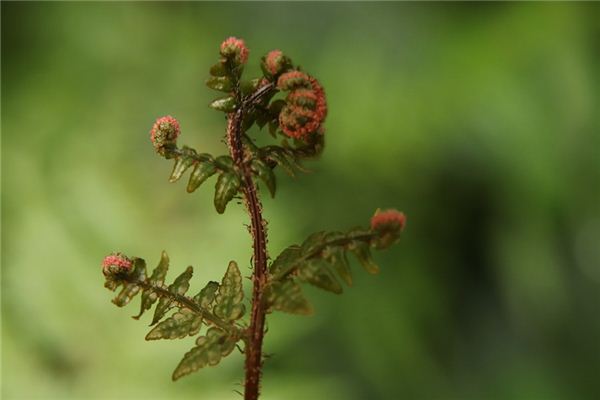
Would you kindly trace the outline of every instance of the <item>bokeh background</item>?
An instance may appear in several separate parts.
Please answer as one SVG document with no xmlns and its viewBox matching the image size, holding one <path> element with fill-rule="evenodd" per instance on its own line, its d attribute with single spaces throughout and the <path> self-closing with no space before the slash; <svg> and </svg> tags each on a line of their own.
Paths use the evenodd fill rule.
<svg viewBox="0 0 600 400">
<path fill-rule="evenodd" d="M 355 285 L 342 296 L 305 289 L 318 312 L 312 317 L 273 315 L 269 320 L 263 399 L 352 399 L 599 399 L 600 395 L 600 13 L 599 4 L 228 3 L 2 3 L 2 398 L 12 399 L 236 399 L 242 378 L 242 356 L 236 353 L 214 367 L 172 384 L 169 374 L 194 341 L 144 342 L 150 315 L 138 322 L 131 319 L 138 305 L 118 310 L 110 301 L 99 267 L 102 257 L 116 249 L 156 263 L 163 248 L 172 256 L 172 276 L 190 263 L 197 268 L 191 292 L 220 277 L 231 258 L 248 267 L 251 249 L 243 207 L 232 203 L 223 217 L 212 209 L 212 181 L 193 195 L 185 194 L 184 183 L 167 184 L 171 165 L 154 154 L 147 134 L 155 118 L 170 113 L 182 121 L 182 142 L 208 152 L 222 155 L 223 115 L 205 107 L 217 94 L 203 86 L 209 66 L 216 62 L 219 43 L 231 34 L 245 39 L 252 53 L 247 73 L 257 75 L 259 57 L 275 47 L 283 50 L 322 82 L 328 94 L 327 148 L 320 161 L 308 163 L 315 172 L 292 180 L 278 171 L 279 189 L 276 200 L 264 199 L 272 255 L 316 230 L 365 226 L 377 206 L 405 210 L 409 220 L 401 244 L 375 257 L 382 267 L 381 274 L 372 278 L 355 266 Z"/>
</svg>

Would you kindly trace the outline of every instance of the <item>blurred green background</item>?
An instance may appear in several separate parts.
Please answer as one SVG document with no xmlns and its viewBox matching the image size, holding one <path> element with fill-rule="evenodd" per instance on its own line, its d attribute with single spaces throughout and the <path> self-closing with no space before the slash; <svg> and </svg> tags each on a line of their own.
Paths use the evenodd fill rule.
<svg viewBox="0 0 600 400">
<path fill-rule="evenodd" d="M 251 255 L 244 208 L 232 203 L 224 216 L 217 215 L 212 206 L 212 181 L 193 195 L 185 194 L 184 183 L 167 184 L 171 165 L 155 155 L 147 134 L 155 118 L 170 113 L 182 122 L 181 142 L 214 154 L 223 154 L 224 116 L 205 107 L 217 94 L 202 85 L 225 37 L 244 37 L 251 51 L 249 74 L 258 74 L 258 59 L 269 50 L 279 47 L 322 82 L 328 94 L 327 147 L 321 160 L 308 164 L 316 172 L 293 180 L 280 173 L 277 199 L 264 199 L 272 255 L 316 230 L 366 225 L 376 207 L 396 207 L 409 216 L 402 244 L 376 256 L 383 273 L 372 278 L 355 266 L 355 285 L 340 297 L 306 288 L 317 311 L 313 317 L 271 316 L 265 348 L 270 355 L 264 374 L 264 399 L 599 399 L 600 391 L 600 10 L 599 4 L 234 3 L 2 3 L 2 397 L 8 399 L 236 399 L 242 378 L 242 356 L 235 353 L 220 365 L 171 384 L 170 373 L 194 341 L 144 342 L 149 316 L 138 322 L 131 320 L 137 305 L 120 310 L 110 303 L 111 293 L 104 289 L 100 263 L 105 254 L 118 250 L 156 262 L 165 248 L 173 261 L 171 277 L 190 263 L 197 268 L 191 291 L 220 278 L 231 258 L 247 266 Z"/>
</svg>

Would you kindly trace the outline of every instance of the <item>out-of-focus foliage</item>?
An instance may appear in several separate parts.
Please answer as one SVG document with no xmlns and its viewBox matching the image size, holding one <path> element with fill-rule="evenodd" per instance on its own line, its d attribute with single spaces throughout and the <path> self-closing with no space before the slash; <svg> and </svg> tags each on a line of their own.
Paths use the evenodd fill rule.
<svg viewBox="0 0 600 400">
<path fill-rule="evenodd" d="M 234 34 L 250 44 L 250 75 L 258 75 L 259 58 L 274 47 L 307 64 L 326 89 L 329 107 L 325 149 L 320 161 L 305 164 L 317 173 L 279 180 L 276 200 L 263 195 L 272 255 L 316 230 L 365 224 L 376 206 L 405 210 L 409 219 L 400 245 L 374 257 L 383 270 L 375 277 L 357 273 L 342 301 L 331 301 L 330 294 L 305 287 L 317 313 L 309 318 L 271 314 L 266 346 L 273 353 L 266 365 L 265 399 L 534 399 L 596 398 L 600 392 L 600 208 L 600 99 L 599 6 L 595 4 L 495 4 L 123 3 L 2 3 L 2 397 L 8 399 L 165 399 L 232 399 L 239 388 L 242 357 L 236 353 L 221 361 L 220 369 L 207 369 L 174 385 L 169 378 L 172 367 L 194 342 L 143 342 L 147 328 L 107 305 L 99 263 L 109 251 L 155 255 L 155 248 L 167 248 L 178 265 L 198 264 L 197 282 L 221 279 L 227 260 L 249 260 L 250 240 L 243 208 L 232 202 L 226 215 L 214 213 L 211 189 L 185 194 L 185 182 L 167 183 L 164 162 L 156 157 L 147 133 L 156 117 L 169 113 L 181 121 L 182 141 L 204 152 L 222 154 L 223 116 L 207 107 L 215 96 L 203 84 L 222 39 Z M 247 276 L 249 263 L 240 263 L 242 275 Z"/>
</svg>

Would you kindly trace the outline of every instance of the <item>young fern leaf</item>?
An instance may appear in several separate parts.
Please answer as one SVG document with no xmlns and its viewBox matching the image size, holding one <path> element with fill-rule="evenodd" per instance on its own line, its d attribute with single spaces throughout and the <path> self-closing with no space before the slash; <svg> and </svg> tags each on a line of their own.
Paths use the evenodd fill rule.
<svg viewBox="0 0 600 400">
<path fill-rule="evenodd" d="M 146 340 L 177 339 L 197 335 L 203 325 L 210 325 L 206 335 L 198 338 L 195 347 L 185 355 L 173 375 L 173 379 L 177 379 L 207 365 L 215 365 L 223 357 L 231 353 L 238 341 L 242 339 L 244 332 L 232 323 L 243 316 L 244 311 L 241 273 L 235 262 L 231 261 L 220 286 L 217 282 L 210 282 L 197 294 L 192 298 L 185 296 L 194 270 L 191 266 L 178 276 L 170 286 L 165 286 L 164 281 L 169 265 L 168 255 L 163 251 L 160 262 L 148 278 L 144 260 L 139 258 L 129 258 L 119 253 L 107 256 L 103 263 L 103 271 L 106 278 L 105 286 L 113 291 L 122 286 L 121 290 L 112 302 L 121 307 L 125 305 L 139 292 L 143 290 L 141 311 L 137 318 L 150 308 L 158 299 L 152 324 L 156 324 L 146 336 Z M 171 308 L 178 308 L 170 317 L 161 320 Z"/>
<path fill-rule="evenodd" d="M 208 310 L 212 310 L 214 300 L 217 292 L 219 288 L 219 283 L 211 281 L 195 296 L 194 296 L 193 300 L 197 305 L 203 309 Z"/>
<path fill-rule="evenodd" d="M 186 170 L 196 162 L 197 162 L 197 154 L 195 150 L 186 146 L 184 146 L 181 151 L 181 155 L 177 157 L 171 174 L 169 180 L 172 183 L 178 181 Z"/>
<path fill-rule="evenodd" d="M 304 281 L 324 290 L 337 294 L 341 294 L 344 290 L 330 269 L 329 265 L 325 260 L 317 258 L 306 260 L 306 262 L 298 270 L 298 278 L 300 281 Z"/>
<path fill-rule="evenodd" d="M 211 282 L 193 299 L 195 303 L 207 310 L 211 310 L 216 317 L 226 322 L 232 322 L 241 318 L 244 314 L 242 279 L 241 273 L 236 262 L 231 261 L 220 285 L 215 282 Z M 206 336 L 202 336 L 197 339 L 195 347 L 185 354 L 182 360 L 174 372 L 172 378 L 176 380 L 207 365 L 216 365 L 224 357 L 231 353 L 236 343 L 240 340 L 239 331 L 234 330 L 226 331 L 217 327 L 212 327 L 207 330 Z M 194 333 L 197 333 L 196 327 L 193 325 Z M 186 324 L 191 328 L 193 324 Z M 180 334 L 186 335 L 182 331 Z"/>
<path fill-rule="evenodd" d="M 348 252 L 352 253 L 367 272 L 371 274 L 379 273 L 379 268 L 372 259 L 371 248 L 384 249 L 398 240 L 404 224 L 404 216 L 398 213 L 390 222 L 386 220 L 380 224 L 373 224 L 370 230 L 355 228 L 345 233 L 337 232 L 317 232 L 309 236 L 300 246 L 293 245 L 285 249 L 275 260 L 270 267 L 271 274 L 271 280 L 268 286 L 266 299 L 267 309 L 299 314 L 306 313 L 304 308 L 308 303 L 299 290 L 298 282 L 305 282 L 317 287 L 340 295 L 344 291 L 339 279 L 351 287 L 352 281 L 352 276 L 347 257 Z"/>
<path fill-rule="evenodd" d="M 254 159 L 251 164 L 251 168 L 253 173 L 264 182 L 268 189 L 271 195 L 271 197 L 275 197 L 276 187 L 276 179 L 274 174 L 271 168 L 263 161 L 259 159 Z"/>
<path fill-rule="evenodd" d="M 151 286 L 162 286 L 164 282 L 168 270 L 169 264 L 169 258 L 166 252 L 164 250 L 161 254 L 161 258 L 159 263 L 148 280 Z M 135 319 L 139 319 L 145 311 L 150 309 L 157 300 L 158 299 L 158 295 L 155 291 L 150 288 L 145 288 L 142 293 L 141 307 L 138 315 L 133 317 Z"/>
<path fill-rule="evenodd" d="M 206 84 L 209 88 L 219 91 L 225 92 L 229 92 L 232 90 L 233 86 L 232 80 L 228 77 L 224 76 L 214 76 L 207 79 Z"/>
<path fill-rule="evenodd" d="M 172 375 L 172 380 L 177 380 L 182 377 L 198 370 L 206 366 L 213 366 L 218 364 L 222 358 L 230 354 L 235 348 L 236 343 L 240 339 L 216 327 L 209 328 L 205 336 L 200 336 L 196 341 L 196 346 L 186 353 Z"/>
<path fill-rule="evenodd" d="M 221 214 L 224 212 L 227 205 L 237 193 L 240 188 L 241 180 L 237 173 L 233 171 L 220 174 L 216 183 L 215 190 L 214 203 L 216 211 Z"/>
<path fill-rule="evenodd" d="M 371 274 L 378 274 L 380 270 L 379 266 L 375 263 L 372 257 L 369 245 L 366 243 L 358 241 L 354 241 L 348 245 L 348 249 L 351 250 L 359 262 L 366 271 Z"/>
<path fill-rule="evenodd" d="M 215 305 L 213 309 L 215 315 L 220 318 L 226 321 L 234 321 L 241 318 L 244 315 L 245 307 L 242 303 L 244 296 L 242 285 L 242 277 L 236 261 L 230 261 L 227 271 L 222 281 L 215 298 Z"/>
<path fill-rule="evenodd" d="M 279 146 L 272 145 L 261 148 L 259 157 L 266 162 L 281 167 L 290 177 L 295 177 L 297 171 L 307 172 L 296 159 L 293 153 L 289 150 Z"/>
<path fill-rule="evenodd" d="M 216 110 L 225 112 L 227 113 L 235 111 L 236 107 L 236 102 L 234 98 L 235 97 L 230 96 L 222 98 L 218 99 L 217 99 L 210 103 L 210 107 Z"/>
<path fill-rule="evenodd" d="M 218 166 L 216 161 L 209 153 L 198 153 L 192 148 L 184 146 L 179 150 L 174 143 L 170 148 L 162 150 L 167 154 L 168 158 L 174 158 L 175 162 L 169 180 L 172 183 L 178 181 L 188 169 L 193 168 L 186 188 L 188 193 L 194 192 L 204 181 L 217 172 L 224 170 Z"/>
<path fill-rule="evenodd" d="M 349 263 L 346 253 L 341 248 L 334 246 L 324 248 L 323 252 L 323 256 L 333 267 L 341 279 L 345 282 L 347 286 L 352 286 L 352 274 Z"/>
<path fill-rule="evenodd" d="M 172 284 L 168 286 L 167 291 L 177 296 L 183 296 L 189 288 L 189 281 L 193 274 L 193 268 L 189 265 L 184 272 L 178 276 Z M 170 298 L 165 296 L 160 298 L 151 323 L 153 325 L 160 321 L 169 310 L 176 305 L 176 302 Z"/>
<path fill-rule="evenodd" d="M 324 90 L 318 80 L 304 72 L 279 50 L 271 50 L 261 61 L 262 76 L 252 79 L 241 79 L 249 51 L 243 40 L 231 36 L 221 44 L 219 62 L 211 67 L 207 86 L 227 94 L 210 103 L 210 108 L 227 113 L 226 139 L 229 154 L 215 158 L 186 146 L 179 148 L 177 142 L 181 132 L 179 121 L 171 116 L 158 117 L 150 132 L 150 139 L 157 154 L 175 162 L 168 181 L 173 182 L 180 180 L 187 170 L 191 170 L 186 189 L 190 193 L 196 191 L 211 175 L 217 175 L 215 187 L 214 204 L 218 213 L 223 213 L 228 203 L 240 192 L 243 196 L 250 218 L 250 230 L 253 240 L 252 306 L 248 326 L 239 320 L 244 316 L 245 310 L 241 273 L 236 263 L 231 260 L 221 283 L 210 282 L 193 297 L 186 296 L 193 271 L 190 266 L 168 286 L 164 283 L 170 260 L 164 251 L 151 276 L 147 276 L 144 259 L 129 258 L 119 253 L 108 255 L 103 262 L 103 272 L 106 279 L 105 286 L 113 291 L 123 286 L 112 302 L 121 307 L 129 303 L 138 293 L 142 293 L 140 311 L 134 318 L 139 319 L 145 311 L 155 308 L 147 340 L 175 339 L 199 335 L 203 326 L 207 326 L 207 331 L 197 338 L 195 346 L 185 354 L 172 375 L 174 381 L 206 366 L 215 365 L 232 351 L 241 339 L 244 344 L 246 374 L 244 399 L 258 400 L 262 366 L 264 359 L 262 350 L 266 319 L 264 314 L 275 311 L 304 315 L 312 313 L 312 307 L 302 293 L 301 283 L 306 283 L 334 293 L 342 293 L 342 281 L 349 286 L 353 283 L 347 255 L 353 254 L 368 273 L 376 273 L 380 270 L 371 258 L 371 248 L 384 249 L 397 241 L 405 222 L 404 214 L 394 210 L 377 211 L 371 220 L 371 230 L 357 229 L 346 232 L 318 232 L 308 237 L 302 244 L 288 247 L 268 266 L 266 222 L 262 216 L 262 207 L 255 181 L 260 180 L 274 197 L 276 190 L 274 168 L 278 166 L 293 177 L 298 171 L 310 172 L 302 166 L 302 160 L 320 155 L 324 145 L 324 123 L 327 113 L 327 104 Z M 258 147 L 246 133 L 256 123 L 261 129 L 267 126 L 273 138 L 280 134 L 286 138 L 280 144 Z M 287 92 L 285 99 L 274 99 L 275 94 Z"/>
<path fill-rule="evenodd" d="M 186 189 L 188 193 L 192 193 L 205 181 L 211 176 L 215 174 L 217 170 L 215 166 L 212 162 L 197 162 L 194 167 L 189 179 L 188 184 Z"/>
<path fill-rule="evenodd" d="M 146 265 L 144 259 L 135 258 L 133 261 L 133 270 L 131 274 L 134 281 L 121 281 L 123 287 L 120 292 L 112 301 L 116 305 L 119 307 L 123 307 L 129 303 L 133 297 L 137 295 L 141 289 L 141 286 L 136 281 L 144 281 L 146 278 Z M 110 289 L 112 288 L 107 285 L 104 285 Z M 116 285 L 114 288 L 116 289 Z"/>
<path fill-rule="evenodd" d="M 170 317 L 157 324 L 145 337 L 146 340 L 169 339 L 179 339 L 188 336 L 195 336 L 200 330 L 202 322 L 202 316 L 186 308 L 176 312 Z"/>
<path fill-rule="evenodd" d="M 280 311 L 293 314 L 304 315 L 309 315 L 313 313 L 313 308 L 302 293 L 300 285 L 291 279 L 286 279 L 281 282 L 274 282 L 267 287 L 264 297 L 263 302 L 270 311 Z"/>
</svg>

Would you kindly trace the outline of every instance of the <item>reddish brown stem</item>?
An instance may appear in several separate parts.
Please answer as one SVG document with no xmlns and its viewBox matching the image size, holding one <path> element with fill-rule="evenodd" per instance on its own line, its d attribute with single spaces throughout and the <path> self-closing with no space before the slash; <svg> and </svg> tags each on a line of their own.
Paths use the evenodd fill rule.
<svg viewBox="0 0 600 400">
<path fill-rule="evenodd" d="M 244 400 L 257 400 L 259 395 L 262 364 L 262 349 L 265 321 L 265 312 L 262 306 L 262 293 L 267 281 L 267 275 L 266 224 L 262 217 L 262 207 L 249 165 L 245 161 L 241 137 L 242 123 L 245 113 L 260 96 L 268 91 L 272 87 L 257 91 L 254 95 L 242 100 L 239 109 L 228 116 L 227 141 L 231 156 L 241 175 L 244 201 L 251 220 L 250 230 L 253 240 L 253 258 L 254 268 L 252 276 L 253 288 L 251 317 L 245 352 L 246 356 L 245 367 L 246 372 Z"/>
</svg>

